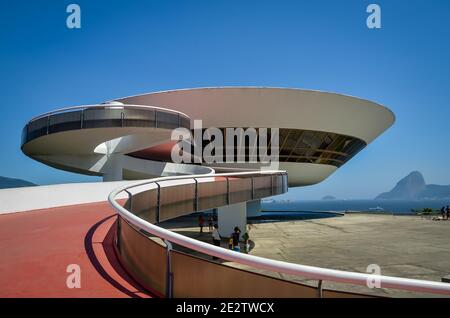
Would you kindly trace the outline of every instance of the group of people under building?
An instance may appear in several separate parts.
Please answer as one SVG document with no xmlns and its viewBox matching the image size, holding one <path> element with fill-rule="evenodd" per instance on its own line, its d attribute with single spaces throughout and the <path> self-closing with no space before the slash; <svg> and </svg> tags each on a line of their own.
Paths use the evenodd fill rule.
<svg viewBox="0 0 450 318">
<path fill-rule="evenodd" d="M 228 248 L 232 250 L 240 252 L 241 250 L 241 238 L 243 245 L 243 251 L 248 254 L 249 248 L 249 235 L 247 230 L 241 237 L 241 230 L 237 225 L 234 229 L 233 233 L 230 234 L 228 241 Z M 222 237 L 219 232 L 219 227 L 217 221 L 217 216 L 211 214 L 208 219 L 208 223 L 209 231 L 211 234 L 214 246 L 221 246 Z M 201 213 L 198 218 L 198 223 L 200 230 L 200 234 L 202 234 L 205 222 L 205 219 Z"/>
</svg>

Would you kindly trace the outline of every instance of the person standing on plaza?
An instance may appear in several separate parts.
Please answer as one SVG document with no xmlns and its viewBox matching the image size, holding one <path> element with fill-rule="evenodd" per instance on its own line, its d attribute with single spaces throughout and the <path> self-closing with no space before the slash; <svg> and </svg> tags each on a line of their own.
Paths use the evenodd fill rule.
<svg viewBox="0 0 450 318">
<path fill-rule="evenodd" d="M 232 233 L 233 245 L 233 250 L 238 251 L 240 251 L 240 246 L 239 244 L 241 231 L 237 225 L 234 229 L 234 232 Z"/>
<path fill-rule="evenodd" d="M 212 233 L 213 231 L 213 224 L 214 226 L 213 217 L 211 213 L 208 218 L 208 220 L 209 232 Z"/>
<path fill-rule="evenodd" d="M 216 224 L 215 223 L 212 232 L 213 245 L 220 247 L 221 245 L 221 237 L 218 230 L 218 225 Z M 217 260 L 218 259 L 217 257 L 213 257 L 213 260 Z"/>
<path fill-rule="evenodd" d="M 205 220 L 202 214 L 200 214 L 198 218 L 198 224 L 200 228 L 200 234 L 204 233 L 203 232 L 203 229 L 205 221 Z"/>
</svg>

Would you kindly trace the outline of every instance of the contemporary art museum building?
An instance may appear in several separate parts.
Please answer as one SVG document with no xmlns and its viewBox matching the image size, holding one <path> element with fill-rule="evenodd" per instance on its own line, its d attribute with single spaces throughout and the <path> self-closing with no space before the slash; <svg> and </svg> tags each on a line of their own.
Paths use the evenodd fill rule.
<svg viewBox="0 0 450 318">
<path fill-rule="evenodd" d="M 230 250 L 191 238 L 159 226 L 161 222 L 197 212 L 216 213 L 220 235 L 227 238 L 236 225 L 245 233 L 247 217 L 259 214 L 261 199 L 288 192 L 289 187 L 314 185 L 324 180 L 354 157 L 394 123 L 394 114 L 387 108 L 374 102 L 339 94 L 297 89 L 246 87 L 221 87 L 163 91 L 115 99 L 98 104 L 58 109 L 31 119 L 23 128 L 21 148 L 28 157 L 55 168 L 71 172 L 102 177 L 104 182 L 85 184 L 52 186 L 51 190 L 28 190 L 27 201 L 10 208 L 13 212 L 71 207 L 75 214 L 92 204 L 100 204 L 109 218 L 104 230 L 103 245 L 109 246 L 102 261 L 96 261 L 96 267 L 110 268 L 114 262 L 127 284 L 137 284 L 142 292 L 153 296 L 182 297 L 360 297 L 365 295 L 321 288 L 324 280 L 365 286 L 369 275 L 276 261 Z M 449 293 L 449 288 L 441 283 L 381 276 L 380 280 L 382 287 L 444 294 Z M 307 278 L 318 281 L 316 286 L 300 284 L 255 272 L 251 268 Z M 213 150 L 215 161 L 202 157 L 209 144 L 221 138 L 219 147 Z M 261 162 L 262 144 L 267 145 L 266 152 L 276 159 L 268 164 Z M 94 264 L 83 238 L 87 266 Z M 95 232 L 100 226 L 94 221 L 88 229 Z M 195 134 L 200 130 L 200 139 L 188 138 L 189 133 Z M 211 126 L 216 134 L 214 138 L 208 138 Z M 240 129 L 246 136 L 230 135 Z M 180 149 L 180 145 L 187 140 L 189 148 Z M 192 159 L 179 162 L 174 156 Z M 230 139 L 234 153 L 229 157 Z M 60 295 L 70 295 L 69 291 L 62 290 Z M 249 130 L 256 138 L 247 138 Z M 253 151 L 257 160 L 249 160 Z M 233 283 L 238 281 L 240 288 L 236 289 Z M 237 262 L 240 267 L 228 266 Z M 116 296 L 112 290 L 107 296 Z M 10 197 L 18 195 L 17 189 Z M 85 211 L 81 219 L 90 213 Z"/>
</svg>

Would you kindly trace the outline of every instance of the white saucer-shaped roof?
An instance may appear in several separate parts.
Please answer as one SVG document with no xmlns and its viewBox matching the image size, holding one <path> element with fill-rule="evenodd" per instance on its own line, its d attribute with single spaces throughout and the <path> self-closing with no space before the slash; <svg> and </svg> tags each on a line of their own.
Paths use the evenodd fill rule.
<svg viewBox="0 0 450 318">
<path fill-rule="evenodd" d="M 396 117 L 389 109 L 379 104 L 366 100 L 340 94 L 298 89 L 282 88 L 248 87 L 218 87 L 216 88 L 204 88 L 171 90 L 121 98 L 116 100 L 124 103 L 140 105 L 151 105 L 168 108 L 186 113 L 192 120 L 201 119 L 203 128 L 214 127 L 222 128 L 231 127 L 276 128 L 294 129 L 333 133 L 354 138 L 361 141 L 367 145 L 394 123 Z M 308 162 L 280 162 L 279 168 L 289 173 L 289 186 L 302 186 L 315 184 L 322 181 L 337 169 L 337 165 Z M 212 165 L 215 169 L 230 165 Z M 236 164 L 232 167 L 245 168 L 249 165 L 240 166 Z"/>
<path fill-rule="evenodd" d="M 116 99 L 116 100 L 127 104 L 150 105 L 172 109 L 186 113 L 192 120 L 201 119 L 204 127 L 250 127 L 287 128 L 331 132 L 358 138 L 364 141 L 368 144 L 393 124 L 395 120 L 394 114 L 387 108 L 379 104 L 363 99 L 339 94 L 300 89 L 280 88 L 248 87 L 218 87 L 216 88 L 203 88 L 174 90 L 151 93 Z"/>
</svg>

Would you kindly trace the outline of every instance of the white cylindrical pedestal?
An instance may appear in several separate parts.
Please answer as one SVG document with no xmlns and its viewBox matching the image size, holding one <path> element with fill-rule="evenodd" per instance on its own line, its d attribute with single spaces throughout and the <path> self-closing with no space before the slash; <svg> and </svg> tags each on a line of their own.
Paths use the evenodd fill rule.
<svg viewBox="0 0 450 318">
<path fill-rule="evenodd" d="M 123 180 L 123 170 L 121 158 L 120 158 L 115 155 L 110 155 L 107 160 L 102 170 L 103 174 L 103 180 L 104 182 L 109 181 L 119 181 Z"/>
<path fill-rule="evenodd" d="M 244 203 L 240 203 L 234 204 L 228 206 L 217 208 L 219 232 L 222 237 L 230 237 L 233 232 L 235 227 L 238 226 L 241 231 L 241 235 L 246 234 L 247 216 L 246 207 L 247 205 L 245 201 Z"/>
</svg>

